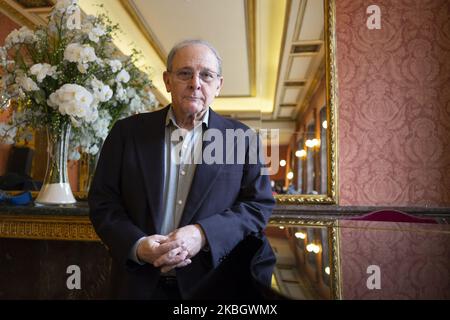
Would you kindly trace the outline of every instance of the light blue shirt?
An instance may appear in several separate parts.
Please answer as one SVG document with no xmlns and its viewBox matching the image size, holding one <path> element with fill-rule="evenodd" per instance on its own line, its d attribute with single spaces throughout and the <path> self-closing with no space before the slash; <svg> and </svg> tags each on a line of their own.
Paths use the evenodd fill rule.
<svg viewBox="0 0 450 320">
<path fill-rule="evenodd" d="M 183 129 L 177 124 L 173 110 L 171 105 L 167 114 L 165 123 L 164 174 L 165 179 L 163 189 L 163 205 L 162 209 L 163 215 L 161 234 L 167 235 L 178 227 L 192 183 L 195 172 L 196 166 L 201 158 L 202 152 L 202 135 L 203 131 L 202 124 L 205 124 L 208 128 L 209 112 L 209 106 L 207 109 L 202 120 L 197 122 L 192 130 Z M 130 259 L 140 264 L 144 264 L 137 259 L 136 251 L 139 244 L 145 237 L 143 237 L 135 243 L 130 254 Z"/>
</svg>

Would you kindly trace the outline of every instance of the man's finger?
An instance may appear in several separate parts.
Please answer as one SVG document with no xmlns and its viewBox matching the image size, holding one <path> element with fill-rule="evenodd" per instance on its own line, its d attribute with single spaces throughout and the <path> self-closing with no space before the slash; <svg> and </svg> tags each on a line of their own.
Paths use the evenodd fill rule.
<svg viewBox="0 0 450 320">
<path fill-rule="evenodd" d="M 166 236 L 157 234 L 153 234 L 155 235 L 150 236 L 151 240 L 159 242 L 161 242 L 165 241 L 169 238 Z"/>
<path fill-rule="evenodd" d="M 153 264 L 155 267 L 159 267 L 164 265 L 168 265 L 177 264 L 184 260 L 187 256 L 188 252 L 180 247 L 178 247 L 164 254 L 156 260 L 155 260 Z"/>
<path fill-rule="evenodd" d="M 179 247 L 183 249 L 184 250 L 186 249 L 183 240 L 177 240 L 173 241 L 167 242 L 162 243 L 156 250 L 158 254 L 159 253 L 161 255 Z"/>
<path fill-rule="evenodd" d="M 188 265 L 192 262 L 190 259 L 186 259 L 176 265 L 173 265 L 165 266 L 161 268 L 161 272 L 164 273 L 168 272 L 173 269 L 175 268 L 179 268 L 184 267 Z"/>
</svg>

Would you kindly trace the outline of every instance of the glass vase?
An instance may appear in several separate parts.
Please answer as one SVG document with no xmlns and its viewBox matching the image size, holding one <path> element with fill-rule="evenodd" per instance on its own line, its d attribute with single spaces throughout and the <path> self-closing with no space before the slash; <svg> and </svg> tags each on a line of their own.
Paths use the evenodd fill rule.
<svg viewBox="0 0 450 320">
<path fill-rule="evenodd" d="M 79 184 L 79 190 L 87 194 L 89 192 L 97 164 L 99 158 L 100 150 L 98 153 L 94 155 L 86 153 L 81 154 L 81 170 Z"/>
<path fill-rule="evenodd" d="M 55 205 L 60 206 L 69 205 L 75 203 L 76 201 L 71 190 L 68 178 L 68 165 L 67 167 L 69 139 L 71 128 L 71 124 L 61 124 L 60 129 L 49 127 L 47 127 L 47 139 L 48 143 L 47 148 L 48 157 L 46 174 L 43 183 L 42 187 L 35 201 L 36 205 Z"/>
</svg>

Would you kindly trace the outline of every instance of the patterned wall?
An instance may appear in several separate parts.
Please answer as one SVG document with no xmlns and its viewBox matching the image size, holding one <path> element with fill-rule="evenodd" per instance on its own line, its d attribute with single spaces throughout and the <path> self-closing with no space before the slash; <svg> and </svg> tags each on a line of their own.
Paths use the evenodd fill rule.
<svg viewBox="0 0 450 320">
<path fill-rule="evenodd" d="M 343 299 L 450 299 L 450 276 L 448 265 L 450 258 L 450 230 L 448 225 L 442 225 L 402 223 L 367 221 L 350 221 L 340 220 L 340 250 Z M 367 281 L 369 278 L 369 284 L 375 284 L 374 271 L 367 272 L 367 268 L 372 265 L 379 266 L 379 280 L 380 288 L 367 288 Z"/>
<path fill-rule="evenodd" d="M 339 181 L 341 205 L 446 206 L 450 205 L 450 8 L 449 0 L 337 0 L 336 4 L 339 93 Z M 366 26 L 366 8 L 374 3 L 381 8 L 381 30 L 369 30 Z"/>
</svg>

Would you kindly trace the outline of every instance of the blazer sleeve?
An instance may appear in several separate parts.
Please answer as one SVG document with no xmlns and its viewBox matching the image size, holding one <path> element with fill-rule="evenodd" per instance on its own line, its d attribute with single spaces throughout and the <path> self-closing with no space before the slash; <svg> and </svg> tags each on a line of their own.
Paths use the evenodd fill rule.
<svg viewBox="0 0 450 320">
<path fill-rule="evenodd" d="M 262 234 L 271 215 L 275 202 L 271 189 L 269 176 L 261 174 L 262 165 L 260 161 L 255 164 L 250 164 L 246 161 L 244 166 L 239 195 L 233 205 L 222 212 L 213 215 L 197 222 L 202 228 L 205 234 L 211 252 L 213 265 L 215 267 L 224 259 L 225 259 L 235 246 L 248 235 L 258 235 Z M 247 159 L 248 161 L 248 149 L 247 151 Z"/>
<path fill-rule="evenodd" d="M 131 221 L 123 204 L 121 196 L 122 161 L 125 142 L 124 129 L 122 129 L 123 121 L 118 121 L 113 127 L 103 145 L 92 183 L 88 195 L 88 200 L 90 211 L 90 219 L 97 233 L 103 242 L 109 249 L 113 259 L 126 266 L 132 262 L 128 258 L 134 244 L 142 237 L 147 235 Z"/>
</svg>

